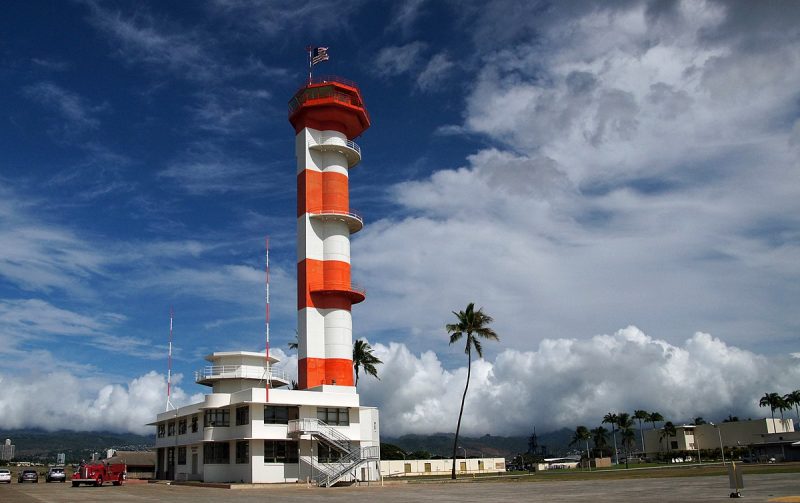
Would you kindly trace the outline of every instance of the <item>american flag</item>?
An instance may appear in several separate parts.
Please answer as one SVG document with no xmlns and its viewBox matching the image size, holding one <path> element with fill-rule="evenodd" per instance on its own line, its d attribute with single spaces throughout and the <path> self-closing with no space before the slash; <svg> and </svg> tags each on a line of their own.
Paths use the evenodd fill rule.
<svg viewBox="0 0 800 503">
<path fill-rule="evenodd" d="M 314 49 L 312 53 L 311 64 L 314 65 L 323 61 L 328 61 L 329 57 L 327 53 L 328 47 L 319 47 Z"/>
</svg>

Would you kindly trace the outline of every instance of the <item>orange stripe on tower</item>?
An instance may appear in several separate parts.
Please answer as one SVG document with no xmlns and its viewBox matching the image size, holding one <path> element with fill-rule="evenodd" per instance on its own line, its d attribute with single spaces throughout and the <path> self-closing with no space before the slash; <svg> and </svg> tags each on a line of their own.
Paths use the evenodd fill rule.
<svg viewBox="0 0 800 503">
<path fill-rule="evenodd" d="M 351 310 L 352 302 L 349 296 L 345 291 L 350 289 L 351 285 L 350 272 L 350 264 L 340 261 L 329 260 L 323 261 L 311 259 L 304 259 L 297 264 L 297 279 L 298 299 L 298 311 L 308 307 L 327 309 L 333 308 Z M 338 295 L 331 292 L 342 289 L 343 293 Z M 327 294 L 313 292 L 327 290 Z"/>
<path fill-rule="evenodd" d="M 297 177 L 298 194 L 297 205 L 297 216 L 299 217 L 308 212 L 313 213 L 323 210 L 345 212 L 349 212 L 349 183 L 347 176 L 336 172 L 323 172 L 305 169 Z"/>
<path fill-rule="evenodd" d="M 298 374 L 299 378 L 298 385 L 299 389 L 305 389 L 323 384 L 329 385 L 354 386 L 353 367 L 353 361 L 348 359 L 322 358 L 303 358 L 298 361 Z"/>
</svg>

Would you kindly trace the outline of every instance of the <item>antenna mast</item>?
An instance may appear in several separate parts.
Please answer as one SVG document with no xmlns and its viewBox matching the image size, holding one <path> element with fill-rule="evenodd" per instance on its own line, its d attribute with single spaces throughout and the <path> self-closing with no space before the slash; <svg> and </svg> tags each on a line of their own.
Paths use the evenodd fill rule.
<svg viewBox="0 0 800 503">
<path fill-rule="evenodd" d="M 266 341 L 265 352 L 265 370 L 267 379 L 266 390 L 266 400 L 269 401 L 269 390 L 271 386 L 271 371 L 269 359 L 270 339 L 270 307 L 269 284 L 269 238 L 267 235 L 265 238 L 265 319 L 265 337 Z"/>
<path fill-rule="evenodd" d="M 167 384 L 167 388 L 166 411 L 170 411 L 170 408 L 175 409 L 174 405 L 171 402 L 171 378 L 172 356 L 173 325 L 174 313 L 173 308 L 171 305 L 170 308 L 169 339 L 168 354 L 168 365 Z"/>
</svg>

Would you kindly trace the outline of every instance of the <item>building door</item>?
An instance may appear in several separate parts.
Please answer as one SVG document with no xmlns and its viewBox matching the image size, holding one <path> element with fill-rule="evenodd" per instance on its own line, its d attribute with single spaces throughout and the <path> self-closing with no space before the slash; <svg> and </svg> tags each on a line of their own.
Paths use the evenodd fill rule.
<svg viewBox="0 0 800 503">
<path fill-rule="evenodd" d="M 192 456 L 191 467 L 191 472 L 194 476 L 198 474 L 198 454 L 193 452 Z"/>
</svg>

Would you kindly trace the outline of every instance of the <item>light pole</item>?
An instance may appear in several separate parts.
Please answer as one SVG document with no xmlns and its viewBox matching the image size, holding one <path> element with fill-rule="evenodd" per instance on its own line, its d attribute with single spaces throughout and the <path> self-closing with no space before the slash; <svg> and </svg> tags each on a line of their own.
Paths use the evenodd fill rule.
<svg viewBox="0 0 800 503">
<path fill-rule="evenodd" d="M 460 446 L 458 447 L 464 451 L 464 458 L 466 461 L 467 457 L 467 452 L 465 448 Z"/>
<path fill-rule="evenodd" d="M 726 464 L 723 443 L 721 437 L 721 431 L 720 426 L 712 422 L 709 423 L 717 429 L 720 446 L 722 457 L 722 461 L 724 466 Z"/>
</svg>

